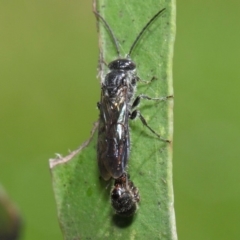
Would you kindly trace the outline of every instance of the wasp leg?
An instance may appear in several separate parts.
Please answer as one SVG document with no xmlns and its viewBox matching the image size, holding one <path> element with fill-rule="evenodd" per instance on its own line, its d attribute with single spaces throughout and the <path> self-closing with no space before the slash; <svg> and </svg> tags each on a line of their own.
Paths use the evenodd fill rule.
<svg viewBox="0 0 240 240">
<path fill-rule="evenodd" d="M 143 80 L 139 78 L 138 79 L 139 82 L 142 82 L 146 84 L 150 84 L 152 81 L 157 80 L 157 77 L 153 76 L 149 81 Z"/>
<path fill-rule="evenodd" d="M 154 134 L 160 139 L 165 142 L 166 142 L 170 143 L 172 141 L 163 138 L 150 127 L 145 119 L 142 115 L 140 111 L 138 110 L 134 110 L 130 115 L 130 119 L 132 120 L 136 118 L 137 117 L 139 117 L 144 126 L 145 126 Z M 140 100 L 143 99 L 159 101 L 165 101 L 170 98 L 174 98 L 173 97 L 172 95 L 164 97 L 158 98 L 152 98 L 142 94 L 135 99 L 132 105 L 132 109 L 136 108 L 140 103 Z"/>
<path fill-rule="evenodd" d="M 160 139 L 165 142 L 171 143 L 170 142 L 172 141 L 163 138 L 150 127 L 145 119 L 140 112 L 141 111 L 135 110 L 131 113 L 130 118 L 131 120 L 136 119 L 134 118 L 139 117 L 144 126 L 145 126 L 154 134 Z"/>
<path fill-rule="evenodd" d="M 97 106 L 98 110 L 101 110 L 101 103 L 99 102 L 97 102 Z"/>
<path fill-rule="evenodd" d="M 173 95 L 168 96 L 159 98 L 152 98 L 142 94 L 138 95 L 140 96 L 137 96 L 132 105 L 132 109 L 133 109 L 139 105 L 142 98 L 143 99 L 158 101 L 165 101 L 170 98 L 173 98 Z"/>
</svg>

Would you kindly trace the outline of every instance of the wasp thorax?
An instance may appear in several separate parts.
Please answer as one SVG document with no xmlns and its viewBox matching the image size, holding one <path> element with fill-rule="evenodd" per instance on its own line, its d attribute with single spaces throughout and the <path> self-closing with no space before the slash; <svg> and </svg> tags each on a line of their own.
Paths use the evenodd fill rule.
<svg viewBox="0 0 240 240">
<path fill-rule="evenodd" d="M 109 69 L 111 70 L 115 70 L 119 69 L 124 70 L 133 70 L 137 67 L 136 66 L 134 62 L 130 60 L 125 58 L 126 59 L 118 59 L 113 61 L 108 64 Z"/>
<path fill-rule="evenodd" d="M 115 70 L 110 72 L 106 75 L 104 84 L 105 90 L 107 90 L 109 96 L 115 95 L 120 88 L 125 85 L 126 85 L 126 73 L 122 70 Z"/>
</svg>

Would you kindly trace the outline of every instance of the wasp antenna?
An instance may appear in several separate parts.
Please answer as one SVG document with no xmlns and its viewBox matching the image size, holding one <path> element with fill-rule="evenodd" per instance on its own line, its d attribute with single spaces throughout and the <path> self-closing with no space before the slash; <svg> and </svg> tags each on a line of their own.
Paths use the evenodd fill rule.
<svg viewBox="0 0 240 240">
<path fill-rule="evenodd" d="M 106 21 L 97 11 L 93 10 L 94 13 L 97 18 L 100 18 L 108 30 L 112 38 L 117 51 L 118 57 L 120 57 L 119 43 L 118 42 L 112 30 Z"/>
<path fill-rule="evenodd" d="M 131 47 L 129 52 L 127 56 L 130 57 L 131 54 L 138 41 L 142 35 L 149 26 L 160 14 L 166 10 L 166 8 L 164 8 L 162 9 L 153 16 L 143 28 L 141 31 L 137 36 Z"/>
</svg>

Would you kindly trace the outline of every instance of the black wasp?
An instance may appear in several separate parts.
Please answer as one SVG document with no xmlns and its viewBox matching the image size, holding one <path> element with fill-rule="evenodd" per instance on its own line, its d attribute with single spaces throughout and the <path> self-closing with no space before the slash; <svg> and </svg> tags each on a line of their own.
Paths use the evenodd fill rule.
<svg viewBox="0 0 240 240">
<path fill-rule="evenodd" d="M 137 204 L 140 200 L 139 192 L 137 188 L 134 186 L 133 182 L 129 180 L 129 176 L 125 173 L 123 173 L 121 177 L 115 180 L 114 186 L 111 192 L 111 203 L 117 214 L 124 217 L 128 217 L 133 215 L 136 212 L 137 208 Z"/>
<path fill-rule="evenodd" d="M 110 27 L 104 18 L 95 10 L 94 11 L 97 18 L 100 18 L 110 33 L 116 47 L 116 49 L 119 57 L 108 64 L 109 71 L 101 83 L 101 99 L 98 106 L 100 113 L 98 136 L 98 165 L 101 175 L 104 180 L 109 180 L 110 178 L 121 179 L 125 171 L 125 170 L 129 156 L 130 143 L 129 128 L 129 119 L 135 119 L 137 116 L 147 128 L 161 139 L 169 143 L 169 141 L 161 138 L 147 123 L 144 118 L 138 110 L 132 110 L 139 104 L 141 99 L 154 100 L 165 100 L 171 96 L 160 98 L 151 98 L 145 95 L 139 95 L 133 102 L 132 100 L 136 87 L 137 81 L 140 80 L 136 72 L 136 64 L 129 58 L 136 44 L 144 32 L 148 27 L 161 13 L 165 11 L 165 8 L 155 14 L 142 29 L 133 43 L 126 58 L 121 58 L 120 56 L 119 45 Z"/>
</svg>

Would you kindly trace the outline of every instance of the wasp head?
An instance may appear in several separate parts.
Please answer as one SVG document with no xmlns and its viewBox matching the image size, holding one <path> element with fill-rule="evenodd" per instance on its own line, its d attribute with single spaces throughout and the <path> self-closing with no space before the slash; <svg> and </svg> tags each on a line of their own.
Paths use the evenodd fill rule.
<svg viewBox="0 0 240 240">
<path fill-rule="evenodd" d="M 113 61 L 108 64 L 109 69 L 112 70 L 124 70 L 128 71 L 128 70 L 132 71 L 130 70 L 135 70 L 136 66 L 134 62 L 128 59 L 124 58 L 122 59 L 118 59 Z"/>
</svg>

